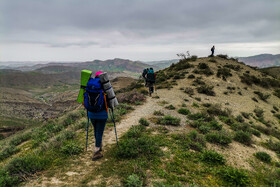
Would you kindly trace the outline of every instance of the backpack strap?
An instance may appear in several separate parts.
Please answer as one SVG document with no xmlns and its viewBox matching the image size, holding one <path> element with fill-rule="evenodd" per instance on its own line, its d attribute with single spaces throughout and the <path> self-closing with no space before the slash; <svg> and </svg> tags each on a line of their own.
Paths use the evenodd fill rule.
<svg viewBox="0 0 280 187">
<path fill-rule="evenodd" d="M 107 113 L 108 113 L 108 107 L 106 98 L 106 94 L 103 92 L 105 104 Z"/>
</svg>

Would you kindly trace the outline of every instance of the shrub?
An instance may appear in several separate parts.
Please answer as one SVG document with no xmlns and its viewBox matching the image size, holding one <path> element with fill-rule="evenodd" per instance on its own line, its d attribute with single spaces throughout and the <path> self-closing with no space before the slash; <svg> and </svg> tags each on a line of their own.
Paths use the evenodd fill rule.
<svg viewBox="0 0 280 187">
<path fill-rule="evenodd" d="M 196 55 L 192 55 L 190 58 L 191 61 L 196 61 L 197 60 L 197 56 Z"/>
<path fill-rule="evenodd" d="M 113 153 L 116 158 L 121 159 L 127 159 L 136 158 L 142 156 L 149 158 L 151 158 L 154 156 L 159 156 L 161 153 L 160 149 L 155 140 L 151 137 L 143 133 L 143 129 L 140 133 L 139 129 L 141 128 L 137 127 L 132 127 L 124 137 L 119 141 L 119 145 L 117 149 Z M 146 127 L 142 126 L 144 130 L 144 128 Z M 137 132 L 137 134 L 134 133 Z"/>
<path fill-rule="evenodd" d="M 59 141 L 70 140 L 75 138 L 75 133 L 76 132 L 67 130 L 63 132 L 58 136 L 57 136 L 56 140 Z"/>
<path fill-rule="evenodd" d="M 198 66 L 199 69 L 208 69 L 210 67 L 205 63 L 199 63 Z"/>
<path fill-rule="evenodd" d="M 202 79 L 202 77 L 197 77 L 193 82 L 193 86 L 200 85 L 205 85 L 206 84 Z"/>
<path fill-rule="evenodd" d="M 254 91 L 254 93 L 258 95 L 261 100 L 266 101 L 267 101 L 267 100 L 270 96 L 270 94 L 263 94 L 263 93 L 258 91 Z"/>
<path fill-rule="evenodd" d="M 258 102 L 258 100 L 254 97 L 251 99 L 256 102 Z"/>
<path fill-rule="evenodd" d="M 272 159 L 271 160 L 271 156 L 267 153 L 265 152 L 256 152 L 258 153 L 254 154 L 255 157 L 260 160 L 267 163 L 270 163 Z"/>
<path fill-rule="evenodd" d="M 197 131 L 192 131 L 188 134 L 188 138 L 189 137 L 191 141 L 197 142 L 204 146 L 206 145 L 206 142 L 204 136 L 199 134 Z"/>
<path fill-rule="evenodd" d="M 247 173 L 243 170 L 239 170 L 231 167 L 229 167 L 221 169 L 218 173 L 224 180 L 225 181 L 233 186 L 246 186 L 248 185 L 250 181 L 249 182 L 249 177 Z"/>
<path fill-rule="evenodd" d="M 173 106 L 173 105 L 169 105 L 164 108 L 171 110 L 177 109 Z"/>
<path fill-rule="evenodd" d="M 214 118 L 210 117 L 207 113 L 196 113 L 194 114 L 188 114 L 188 118 L 192 120 L 195 120 L 208 121 L 208 122 L 212 120 Z"/>
<path fill-rule="evenodd" d="M 204 103 L 202 104 L 203 106 L 208 108 L 209 107 L 213 105 L 210 103 Z"/>
<path fill-rule="evenodd" d="M 118 95 L 117 94 L 117 98 L 120 103 L 124 103 L 135 104 L 138 102 L 142 102 L 146 100 L 145 96 L 142 94 L 135 91 L 131 91 L 131 92 L 122 93 Z"/>
<path fill-rule="evenodd" d="M 30 177 L 37 172 L 44 170 L 48 165 L 50 161 L 47 159 L 38 155 L 27 155 L 23 157 L 14 158 L 6 167 L 7 172 L 16 179 L 18 178 L 18 181 L 24 181 L 28 178 L 26 177 Z"/>
<path fill-rule="evenodd" d="M 221 165 L 225 164 L 226 161 L 224 157 L 222 157 L 224 156 L 212 150 L 207 151 L 209 150 L 205 151 L 204 151 L 201 156 L 201 160 L 204 162 L 209 163 L 207 164 L 217 165 Z"/>
<path fill-rule="evenodd" d="M 249 119 L 250 118 L 250 114 L 245 112 L 241 112 L 241 114 L 244 118 Z"/>
<path fill-rule="evenodd" d="M 14 177 L 10 176 L 8 172 L 2 169 L 0 171 L 0 186 L 3 187 L 10 187 L 15 186 L 19 183 L 19 179 L 16 177 Z"/>
<path fill-rule="evenodd" d="M 178 126 L 180 125 L 180 119 L 178 118 L 167 115 L 168 116 L 164 116 L 164 117 L 159 119 L 158 123 L 163 125 L 167 125 Z"/>
<path fill-rule="evenodd" d="M 153 115 L 154 114 L 156 116 L 163 116 L 164 114 L 160 111 L 154 111 Z"/>
<path fill-rule="evenodd" d="M 278 154 L 280 154 L 280 142 L 273 142 L 271 139 L 269 140 L 264 144 L 271 150 L 274 151 Z"/>
<path fill-rule="evenodd" d="M 255 108 L 254 111 L 257 117 L 262 118 L 263 116 L 264 110 L 260 108 Z"/>
<path fill-rule="evenodd" d="M 81 116 L 81 113 L 79 112 L 72 112 L 68 114 L 68 118 L 69 118 L 73 121 L 74 121 L 78 120 Z"/>
<path fill-rule="evenodd" d="M 216 95 L 214 91 L 213 90 L 214 86 L 202 85 L 203 86 L 197 87 L 198 94 L 199 93 L 205 94 L 211 96 L 215 96 Z"/>
<path fill-rule="evenodd" d="M 279 108 L 278 107 L 274 105 L 273 108 L 274 110 L 278 112 L 279 110 Z"/>
<path fill-rule="evenodd" d="M 220 68 L 219 70 L 218 68 L 217 75 L 218 78 L 222 77 L 223 80 L 225 80 L 229 77 L 232 76 L 230 69 L 226 68 Z"/>
<path fill-rule="evenodd" d="M 24 142 L 25 141 L 29 140 L 31 137 L 31 133 L 29 132 L 27 133 L 26 133 L 18 135 L 15 137 L 10 141 L 10 145 L 12 145 L 16 146 Z"/>
<path fill-rule="evenodd" d="M 275 117 L 280 120 L 280 114 L 274 114 Z"/>
<path fill-rule="evenodd" d="M 227 54 L 223 55 L 224 54 L 219 54 L 216 56 L 227 60 L 228 59 L 228 55 Z"/>
<path fill-rule="evenodd" d="M 142 89 L 141 88 L 140 93 L 144 95 L 148 95 L 149 93 L 147 89 Z"/>
<path fill-rule="evenodd" d="M 280 97 L 280 87 L 279 89 L 275 89 L 274 91 L 274 95 L 278 97 L 279 99 Z"/>
<path fill-rule="evenodd" d="M 192 131 L 186 136 L 183 134 L 182 133 L 179 140 L 178 138 L 180 145 L 181 143 L 183 147 L 188 147 L 193 150 L 198 151 L 202 151 L 204 146 L 206 146 L 206 142 L 204 136 L 200 134 L 196 131 Z"/>
<path fill-rule="evenodd" d="M 221 107 L 221 105 L 217 104 L 213 104 L 215 105 L 212 105 L 206 110 L 209 115 L 218 116 L 229 116 L 231 113 L 232 112 L 228 109 L 227 108 L 223 110 Z"/>
<path fill-rule="evenodd" d="M 211 128 L 209 126 L 205 125 L 200 125 L 198 129 L 204 134 L 208 134 L 206 133 L 210 132 Z"/>
<path fill-rule="evenodd" d="M 235 122 L 233 118 L 225 116 L 219 116 L 219 119 L 225 123 L 225 124 L 230 125 L 234 124 L 234 122 Z"/>
<path fill-rule="evenodd" d="M 191 74 L 186 78 L 190 79 L 194 79 L 195 77 L 195 75 Z"/>
<path fill-rule="evenodd" d="M 81 146 L 76 143 L 78 142 L 71 141 L 70 142 L 66 142 L 61 148 L 61 151 L 63 154 L 71 156 L 72 155 L 77 155 L 82 152 L 82 148 Z"/>
<path fill-rule="evenodd" d="M 20 151 L 20 149 L 13 145 L 10 145 L 4 149 L 0 152 L 0 161 L 2 161 L 7 158 L 16 153 Z"/>
<path fill-rule="evenodd" d="M 190 111 L 189 110 L 184 108 L 180 108 L 178 111 L 178 113 L 185 115 L 191 114 L 190 113 Z"/>
<path fill-rule="evenodd" d="M 173 67 L 171 66 L 169 67 L 173 69 L 174 68 L 174 70 L 180 70 L 187 69 L 193 67 L 193 65 L 191 65 L 188 61 L 188 59 L 181 59 L 178 63 L 173 66 Z"/>
<path fill-rule="evenodd" d="M 145 126 L 149 126 L 149 122 L 144 118 L 140 118 L 139 120 L 139 124 Z"/>
<path fill-rule="evenodd" d="M 245 122 L 244 121 L 243 117 L 240 115 L 239 115 L 235 118 L 236 120 L 237 121 L 241 123 Z"/>
<path fill-rule="evenodd" d="M 206 135 L 206 140 L 209 142 L 218 144 L 224 146 L 226 146 L 232 142 L 232 140 L 230 136 L 222 132 L 213 132 Z"/>
<path fill-rule="evenodd" d="M 188 88 L 185 89 L 184 92 L 191 96 L 194 95 L 194 90 L 193 89 L 188 87 Z"/>
<path fill-rule="evenodd" d="M 252 144 L 251 133 L 242 131 L 238 131 L 235 133 L 234 140 L 246 145 L 250 145 Z"/>
<path fill-rule="evenodd" d="M 61 125 L 49 123 L 50 124 L 48 124 L 45 126 L 44 127 L 48 132 L 52 133 L 56 133 L 60 132 L 63 128 L 63 126 Z M 69 119 L 72 119 L 70 116 Z"/>
<path fill-rule="evenodd" d="M 254 129 L 250 129 L 250 132 L 254 135 L 258 137 L 262 136 L 261 135 L 261 134 L 258 130 Z"/>
<path fill-rule="evenodd" d="M 211 129 L 217 130 L 221 130 L 222 129 L 222 125 L 217 122 L 216 120 L 213 120 L 209 122 L 209 127 L 210 125 Z"/>
<path fill-rule="evenodd" d="M 225 68 L 234 69 L 232 70 L 239 71 L 241 68 L 241 66 L 239 65 L 228 64 L 224 65 Z"/>
<path fill-rule="evenodd" d="M 218 62 L 214 59 L 209 59 L 209 62 L 215 63 Z"/>
<path fill-rule="evenodd" d="M 139 177 L 135 174 L 131 174 L 133 175 L 129 175 L 125 182 L 125 187 L 142 187 L 143 183 Z"/>
</svg>

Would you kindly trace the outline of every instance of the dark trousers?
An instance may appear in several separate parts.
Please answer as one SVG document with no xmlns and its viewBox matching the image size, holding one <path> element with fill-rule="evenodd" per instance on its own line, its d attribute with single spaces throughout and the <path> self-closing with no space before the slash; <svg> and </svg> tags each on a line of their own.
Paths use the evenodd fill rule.
<svg viewBox="0 0 280 187">
<path fill-rule="evenodd" d="M 149 87 L 149 92 L 150 94 L 154 92 L 154 87 Z"/>
<path fill-rule="evenodd" d="M 95 144 L 96 147 L 101 147 L 102 140 L 103 134 L 105 127 L 107 119 L 90 119 L 92 124 L 94 128 Z"/>
<path fill-rule="evenodd" d="M 210 51 L 212 52 L 211 56 L 214 56 L 214 50 Z"/>
</svg>

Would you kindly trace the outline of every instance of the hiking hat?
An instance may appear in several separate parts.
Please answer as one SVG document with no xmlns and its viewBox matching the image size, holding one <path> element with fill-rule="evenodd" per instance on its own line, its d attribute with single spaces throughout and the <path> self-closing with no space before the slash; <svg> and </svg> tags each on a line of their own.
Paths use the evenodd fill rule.
<svg viewBox="0 0 280 187">
<path fill-rule="evenodd" d="M 95 77 L 96 77 L 104 72 L 100 71 L 97 71 L 99 72 L 96 72 Z"/>
</svg>

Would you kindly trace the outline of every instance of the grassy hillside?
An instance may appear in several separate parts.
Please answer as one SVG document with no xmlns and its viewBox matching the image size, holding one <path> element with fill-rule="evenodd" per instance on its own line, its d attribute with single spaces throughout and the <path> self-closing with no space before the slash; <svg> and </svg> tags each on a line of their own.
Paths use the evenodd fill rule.
<svg viewBox="0 0 280 187">
<path fill-rule="evenodd" d="M 275 78 L 280 79 L 280 73 L 279 75 L 280 69 L 280 67 L 271 67 L 267 68 L 263 68 L 259 70 L 261 70 L 261 72 L 263 72 Z"/>
<path fill-rule="evenodd" d="M 234 60 L 221 55 L 213 58 L 192 58 L 181 61 L 157 73 L 156 93 L 153 98 L 145 98 L 147 90 L 140 81 L 119 90 L 117 95 L 121 105 L 116 109 L 117 127 L 120 137 L 119 146 L 115 146 L 114 131 L 110 119 L 105 132 L 104 141 L 104 158 L 96 162 L 90 160 L 93 144 L 92 140 L 93 134 L 91 129 L 90 151 L 84 152 L 85 136 L 84 127 L 86 123 L 85 113 L 80 108 L 55 120 L 48 121 L 32 131 L 12 136 L 0 142 L 2 159 L 0 163 L 0 185 L 7 186 L 22 183 L 27 186 L 63 186 L 67 185 L 78 186 L 280 186 L 280 81 Z"/>
</svg>

